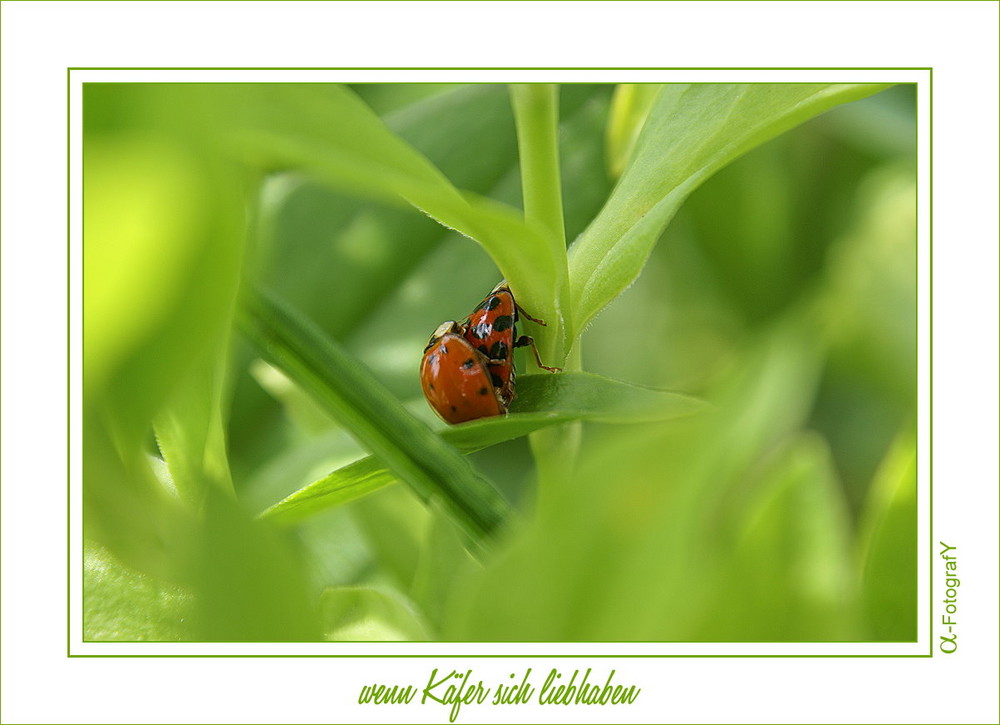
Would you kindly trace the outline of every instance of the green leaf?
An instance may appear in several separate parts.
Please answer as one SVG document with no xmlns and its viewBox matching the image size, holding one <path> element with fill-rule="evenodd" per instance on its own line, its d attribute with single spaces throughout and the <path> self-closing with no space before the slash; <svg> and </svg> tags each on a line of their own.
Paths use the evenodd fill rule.
<svg viewBox="0 0 1000 725">
<path fill-rule="evenodd" d="M 456 582 L 477 571 L 479 565 L 462 546 L 453 529 L 438 509 L 432 509 L 426 532 L 419 550 L 419 558 L 409 593 L 436 630 L 444 626 L 445 605 Z"/>
<path fill-rule="evenodd" d="M 191 379 L 203 364 L 212 369 L 231 321 L 243 261 L 246 208 L 242 171 L 194 133 L 180 134 L 149 100 L 157 94 L 130 84 L 87 84 L 84 90 L 84 247 L 83 254 L 84 518 L 88 537 L 106 546 L 127 565 L 156 576 L 176 575 L 175 546 L 183 546 L 188 513 L 173 494 L 167 494 L 152 475 L 147 458 L 151 423 Z M 205 401 L 188 399 L 184 415 L 197 427 L 177 434 L 189 438 L 191 471 L 207 466 L 226 478 L 219 420 L 210 421 L 199 408 Z M 197 487 L 194 476 L 175 471 L 176 485 Z M 165 443 L 173 455 L 189 445 Z"/>
<path fill-rule="evenodd" d="M 439 498 L 454 521 L 479 547 L 485 547 L 485 538 L 494 533 L 510 515 L 509 506 L 493 486 L 476 472 L 460 454 L 413 416 L 359 363 L 307 321 L 303 320 L 273 300 L 259 296 L 249 302 L 242 327 L 267 359 L 282 370 L 320 403 L 367 448 L 412 488 L 424 502 Z"/>
<path fill-rule="evenodd" d="M 186 572 L 195 592 L 197 639 L 204 641 L 316 641 L 321 636 L 321 627 L 314 589 L 307 570 L 300 541 L 284 532 L 252 519 L 234 500 L 213 487 L 206 490 L 201 527 L 188 543 Z"/>
<path fill-rule="evenodd" d="M 238 176 L 218 158 L 149 131 L 126 138 L 87 137 L 85 173 L 84 310 L 85 388 L 88 400 L 109 406 L 116 421 L 116 433 L 141 441 L 149 423 L 173 387 L 209 348 L 215 348 L 231 322 L 243 254 L 243 209 Z"/>
<path fill-rule="evenodd" d="M 764 84 L 734 85 L 712 84 L 688 85 L 667 85 L 656 100 L 639 137 L 634 156 L 603 210 L 570 249 L 570 278 L 573 306 L 574 337 L 584 330 L 588 322 L 636 279 L 657 239 L 685 198 L 704 180 L 746 151 L 834 106 L 868 96 L 887 86 L 872 84 Z"/>
<path fill-rule="evenodd" d="M 457 189 L 430 161 L 388 128 L 380 118 L 348 89 L 331 85 L 259 84 L 237 85 L 212 86 L 213 101 L 232 117 L 234 126 L 219 139 L 239 157 L 265 170 L 294 168 L 343 191 L 395 203 L 405 201 L 443 224 L 482 244 L 527 307 L 543 317 L 560 318 L 551 298 L 551 290 L 557 288 L 560 270 L 555 259 L 547 251 L 545 233 L 524 220 L 520 211 L 500 202 Z"/>
<path fill-rule="evenodd" d="M 401 595 L 390 589 L 355 586 L 331 588 L 325 590 L 321 598 L 321 606 L 325 640 L 332 641 L 426 641 L 432 639 L 421 616 L 414 606 Z"/>
<path fill-rule="evenodd" d="M 83 596 L 83 627 L 85 641 L 181 641 L 191 639 L 192 596 L 189 590 L 157 579 L 130 568 L 97 543 L 85 539 L 84 545 Z"/>
<path fill-rule="evenodd" d="M 711 623 L 711 639 L 764 641 L 839 640 L 856 638 L 853 615 L 857 588 L 852 574 L 851 527 L 842 487 L 836 478 L 825 441 L 816 434 L 802 433 L 787 441 L 744 482 L 744 490 L 735 492 L 730 508 L 737 532 L 720 583 L 720 601 L 727 601 L 728 618 L 716 617 Z"/>
<path fill-rule="evenodd" d="M 618 178 L 621 174 L 630 158 L 641 130 L 652 105 L 662 88 L 662 84 L 620 84 L 615 90 L 606 131 L 606 142 L 607 166 L 612 178 Z"/>
<path fill-rule="evenodd" d="M 226 451 L 223 414 L 225 391 L 225 371 L 227 356 L 212 350 L 181 383 L 165 408 L 154 421 L 157 443 L 169 470 L 172 482 L 182 498 L 190 504 L 198 505 L 202 502 L 205 485 L 215 485 L 232 494 L 233 488 Z M 225 339 L 220 348 L 226 348 Z"/>
<path fill-rule="evenodd" d="M 357 196 L 340 193 L 294 173 L 271 176 L 266 183 L 262 202 L 267 208 L 260 235 L 267 257 L 257 260 L 258 286 L 273 292 L 306 314 L 331 335 L 344 341 L 363 320 L 366 328 L 373 311 L 401 287 L 452 232 L 413 208 L 396 209 L 377 202 L 359 203 Z M 496 183 L 516 167 L 516 146 L 508 94 L 502 86 L 462 86 L 404 108 L 384 118 L 387 126 L 435 164 L 456 186 L 480 193 L 496 193 Z M 481 296 L 497 282 L 496 271 L 490 268 L 488 280 L 469 297 Z M 484 257 L 482 247 L 469 245 L 472 253 Z M 336 290 L 336 304 L 331 304 L 330 290 Z"/>
<path fill-rule="evenodd" d="M 900 436 L 887 453 L 873 480 L 859 524 L 859 550 L 864 609 L 871 634 L 878 641 L 915 641 L 917 634 L 917 555 L 916 450 L 913 432 Z"/>
<path fill-rule="evenodd" d="M 705 409 L 707 405 L 700 400 L 675 393 L 638 386 L 587 373 L 566 373 L 554 375 L 533 375 L 520 378 L 518 395 L 508 416 L 483 419 L 449 427 L 441 432 L 441 439 L 463 452 L 469 453 L 555 425 L 578 420 L 587 420 L 610 423 L 633 423 L 663 421 L 694 414 Z M 296 523 L 312 515 L 356 499 L 396 482 L 398 478 L 375 457 L 367 457 L 339 469 L 299 490 L 262 512 L 260 517 L 287 524 Z"/>
</svg>

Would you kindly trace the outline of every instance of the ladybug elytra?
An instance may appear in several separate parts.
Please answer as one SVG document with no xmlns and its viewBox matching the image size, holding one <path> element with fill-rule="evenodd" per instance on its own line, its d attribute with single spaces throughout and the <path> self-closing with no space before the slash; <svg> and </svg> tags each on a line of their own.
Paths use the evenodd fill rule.
<svg viewBox="0 0 1000 725">
<path fill-rule="evenodd" d="M 420 369 L 421 385 L 425 396 L 432 408 L 448 423 L 458 423 L 479 418 L 499 415 L 506 410 L 493 384 L 487 366 L 488 360 L 463 337 L 464 328 L 456 322 L 448 321 L 439 326 L 426 346 Z"/>
</svg>

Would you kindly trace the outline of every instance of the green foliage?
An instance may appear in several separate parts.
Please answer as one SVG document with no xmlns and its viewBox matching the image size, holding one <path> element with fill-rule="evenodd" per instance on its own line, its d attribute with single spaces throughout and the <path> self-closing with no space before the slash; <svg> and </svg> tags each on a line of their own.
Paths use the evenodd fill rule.
<svg viewBox="0 0 1000 725">
<path fill-rule="evenodd" d="M 643 388 L 585 373 L 568 373 L 557 376 L 534 375 L 523 379 L 518 390 L 518 396 L 508 416 L 470 421 L 441 431 L 440 438 L 464 453 L 472 452 L 526 435 L 540 429 L 579 420 L 631 423 L 665 420 L 694 414 L 706 406 L 700 400 L 668 392 Z M 356 461 L 302 488 L 263 512 L 262 517 L 286 523 L 297 522 L 310 515 L 350 501 L 378 490 L 399 480 L 376 456 L 369 456 Z M 467 484 L 454 489 L 455 497 L 464 497 L 473 487 Z"/>
<path fill-rule="evenodd" d="M 96 84 L 85 86 L 84 418 L 85 632 L 88 639 L 248 641 L 351 640 L 906 640 L 915 637 L 915 279 L 912 88 L 817 84 L 573 86 Z M 517 398 L 508 416 L 446 427 L 423 402 L 416 374 L 426 337 L 444 319 L 461 319 L 501 277 L 509 281 L 521 306 L 547 324 L 521 323 L 556 374 L 536 370 L 532 355 L 518 352 Z"/>
</svg>

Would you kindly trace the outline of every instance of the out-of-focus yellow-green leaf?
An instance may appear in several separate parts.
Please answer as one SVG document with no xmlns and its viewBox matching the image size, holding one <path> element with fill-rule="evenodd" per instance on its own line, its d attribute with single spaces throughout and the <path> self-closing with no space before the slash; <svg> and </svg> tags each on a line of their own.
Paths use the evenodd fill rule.
<svg viewBox="0 0 1000 725">
<path fill-rule="evenodd" d="M 437 632 L 442 628 L 446 614 L 447 603 L 453 589 L 454 582 L 478 571 L 480 567 L 479 563 L 469 555 L 441 512 L 433 507 L 421 545 L 417 564 L 409 591 L 411 596 Z"/>
<path fill-rule="evenodd" d="M 606 132 L 607 164 L 611 178 L 618 178 L 626 167 L 646 118 L 658 93 L 663 88 L 662 84 L 621 84 L 616 87 L 612 102 Z"/>
<path fill-rule="evenodd" d="M 852 533 L 846 504 L 824 441 L 814 434 L 803 434 L 788 442 L 774 457 L 764 462 L 759 472 L 750 472 L 742 490 L 736 491 L 728 511 L 738 529 L 724 565 L 719 569 L 721 599 L 730 602 L 728 616 L 704 621 L 701 639 L 769 641 L 832 641 L 856 639 L 859 634 L 856 617 L 857 587 L 853 574 Z"/>
<path fill-rule="evenodd" d="M 179 557 L 171 548 L 183 540 L 190 522 L 180 523 L 186 516 L 152 476 L 146 453 L 153 419 L 203 365 L 215 367 L 213 356 L 230 323 L 242 263 L 244 215 L 241 177 L 232 167 L 193 142 L 161 130 L 159 118 L 143 124 L 127 93 L 113 98 L 85 91 L 84 188 L 83 297 L 84 397 L 84 522 L 89 536 L 107 546 L 131 566 L 159 575 L 178 576 Z M 200 449 L 195 467 L 205 467 L 225 479 L 226 461 L 221 439 L 221 420 L 198 420 L 201 432 L 187 431 Z M 127 106 L 133 127 L 113 133 L 105 129 L 120 120 Z M 178 491 L 186 491 L 197 474 L 174 476 Z"/>
<path fill-rule="evenodd" d="M 859 530 L 859 553 L 863 604 L 870 635 L 878 641 L 915 641 L 917 634 L 917 516 L 916 493 L 916 450 L 914 437 L 911 433 L 900 436 L 885 457 L 870 487 Z"/>
<path fill-rule="evenodd" d="M 916 382 L 916 186 L 911 169 L 898 163 L 878 167 L 864 179 L 858 191 L 860 209 L 856 223 L 831 249 L 825 312 L 831 323 L 831 335 L 839 364 L 873 379 L 895 395 L 905 404 L 913 400 Z"/>
<path fill-rule="evenodd" d="M 428 628 L 415 607 L 396 592 L 390 589 L 357 586 L 330 588 L 324 591 L 321 600 L 324 628 L 324 638 L 329 641 L 426 641 L 431 639 Z"/>
<path fill-rule="evenodd" d="M 83 599 L 83 636 L 86 641 L 180 641 L 191 639 L 193 602 L 190 590 L 172 583 L 161 581 L 125 566 L 107 549 L 92 541 L 84 541 Z"/>
<path fill-rule="evenodd" d="M 213 486 L 206 489 L 203 524 L 191 539 L 186 570 L 195 593 L 197 638 L 204 641 L 314 641 L 321 638 L 321 624 L 314 591 L 306 571 L 300 545 L 294 538 L 252 519 L 228 496 Z"/>
<path fill-rule="evenodd" d="M 233 489 L 226 451 L 224 427 L 225 367 L 228 357 L 211 348 L 209 352 L 181 382 L 168 400 L 165 409 L 155 418 L 154 427 L 158 447 L 169 469 L 174 487 L 187 502 L 196 506 L 201 503 L 205 486 L 215 485 L 230 493 Z"/>
<path fill-rule="evenodd" d="M 141 434 L 174 385 L 224 333 L 233 310 L 242 256 L 243 208 L 234 172 L 165 137 L 152 135 L 85 139 L 84 196 L 84 382 L 88 400 L 108 399 L 124 431 Z"/>
</svg>

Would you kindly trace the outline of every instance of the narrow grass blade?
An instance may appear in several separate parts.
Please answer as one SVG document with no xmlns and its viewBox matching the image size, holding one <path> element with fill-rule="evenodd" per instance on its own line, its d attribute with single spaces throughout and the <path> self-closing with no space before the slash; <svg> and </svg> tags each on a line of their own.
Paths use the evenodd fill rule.
<svg viewBox="0 0 1000 725">
<path fill-rule="evenodd" d="M 512 408 L 514 412 L 504 417 L 484 419 L 450 427 L 441 432 L 441 438 L 460 451 L 469 453 L 555 425 L 578 420 L 588 420 L 612 423 L 635 423 L 667 420 L 697 413 L 708 406 L 703 401 L 676 393 L 637 386 L 587 373 L 568 373 L 559 375 L 541 375 L 525 376 L 519 380 L 519 396 Z M 312 515 L 356 499 L 396 482 L 398 477 L 376 458 L 370 456 L 343 467 L 295 492 L 261 513 L 260 517 L 287 524 L 294 524 Z"/>
<path fill-rule="evenodd" d="M 267 360 L 284 371 L 332 414 L 397 477 L 409 484 L 423 501 L 439 499 L 450 516 L 480 547 L 487 537 L 496 531 L 509 515 L 509 506 L 494 487 L 477 473 L 457 451 L 415 418 L 359 363 L 307 321 L 300 318 L 273 299 L 260 296 L 250 300 L 242 320 L 242 327 Z"/>
</svg>

